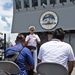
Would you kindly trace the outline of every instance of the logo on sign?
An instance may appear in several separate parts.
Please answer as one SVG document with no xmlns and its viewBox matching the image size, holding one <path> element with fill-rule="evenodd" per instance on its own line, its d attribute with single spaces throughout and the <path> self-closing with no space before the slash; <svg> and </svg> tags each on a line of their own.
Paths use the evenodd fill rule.
<svg viewBox="0 0 75 75">
<path fill-rule="evenodd" d="M 56 14 L 57 13 L 55 13 L 52 11 L 48 11 L 43 14 L 42 15 L 40 19 L 40 23 L 43 28 L 46 29 L 50 29 L 54 28 L 57 24 L 58 22 L 58 18 Z"/>
</svg>

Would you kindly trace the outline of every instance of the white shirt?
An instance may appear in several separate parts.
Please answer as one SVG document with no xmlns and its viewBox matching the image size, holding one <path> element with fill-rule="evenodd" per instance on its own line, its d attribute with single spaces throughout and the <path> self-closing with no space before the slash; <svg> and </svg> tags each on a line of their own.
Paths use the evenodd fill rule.
<svg viewBox="0 0 75 75">
<path fill-rule="evenodd" d="M 64 68 L 65 66 L 67 70 L 68 68 L 67 62 L 70 61 L 74 61 L 74 54 L 71 46 L 68 44 L 64 42 L 61 42 L 61 41 L 57 39 L 53 39 L 53 40 L 45 43 L 40 47 L 39 56 L 38 54 L 38 59 L 42 60 L 42 62 L 53 62 L 58 63 L 64 66 Z"/>
<path fill-rule="evenodd" d="M 26 36 L 26 38 L 25 41 L 28 41 L 29 40 L 28 44 L 27 44 L 28 46 L 34 46 L 35 47 L 37 46 L 37 42 L 34 40 L 37 39 L 38 41 L 40 41 L 40 39 L 38 35 L 35 34 L 30 34 Z M 30 40 L 29 39 L 30 39 Z"/>
</svg>

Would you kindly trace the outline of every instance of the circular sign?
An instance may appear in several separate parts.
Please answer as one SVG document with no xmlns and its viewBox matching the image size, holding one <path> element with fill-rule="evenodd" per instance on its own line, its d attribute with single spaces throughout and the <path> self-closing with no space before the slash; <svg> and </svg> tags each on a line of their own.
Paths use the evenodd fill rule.
<svg viewBox="0 0 75 75">
<path fill-rule="evenodd" d="M 40 19 L 40 22 L 41 26 L 45 29 L 50 29 L 54 28 L 57 24 L 58 22 L 58 18 L 56 14 L 57 13 L 55 13 L 52 11 L 48 11 L 44 13 L 43 13 Z"/>
</svg>

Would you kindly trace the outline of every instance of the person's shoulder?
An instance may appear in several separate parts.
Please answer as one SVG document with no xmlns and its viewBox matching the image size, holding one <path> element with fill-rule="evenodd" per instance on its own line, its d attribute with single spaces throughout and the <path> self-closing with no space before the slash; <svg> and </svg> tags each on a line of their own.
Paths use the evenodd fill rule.
<svg viewBox="0 0 75 75">
<path fill-rule="evenodd" d="M 71 45 L 70 44 L 66 42 L 62 42 L 62 44 L 66 46 L 71 47 Z"/>
<path fill-rule="evenodd" d="M 44 43 L 40 46 L 43 47 L 47 46 L 48 43 L 49 45 L 49 41 Z"/>
<path fill-rule="evenodd" d="M 12 51 L 13 48 L 17 48 L 17 46 L 13 45 L 15 46 L 12 46 L 6 49 L 7 50 L 11 49 Z"/>
<path fill-rule="evenodd" d="M 39 35 L 35 33 L 34 33 L 34 35 Z"/>
<path fill-rule="evenodd" d="M 38 36 L 39 35 L 35 33 L 34 35 Z"/>
<path fill-rule="evenodd" d="M 12 48 L 7 48 L 4 52 L 4 53 L 10 50 Z"/>
<path fill-rule="evenodd" d="M 29 35 L 26 35 L 27 38 L 30 34 L 27 34 Z"/>
<path fill-rule="evenodd" d="M 5 53 L 10 51 L 11 53 L 14 49 L 13 50 L 13 46 L 8 48 L 3 52 Z"/>
</svg>

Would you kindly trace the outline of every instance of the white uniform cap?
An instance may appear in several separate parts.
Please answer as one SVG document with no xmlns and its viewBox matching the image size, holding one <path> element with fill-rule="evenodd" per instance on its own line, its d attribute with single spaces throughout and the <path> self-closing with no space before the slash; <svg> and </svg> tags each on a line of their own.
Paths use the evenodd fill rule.
<svg viewBox="0 0 75 75">
<path fill-rule="evenodd" d="M 35 30 L 35 27 L 34 26 L 30 26 L 29 29 L 30 30 Z"/>
</svg>

